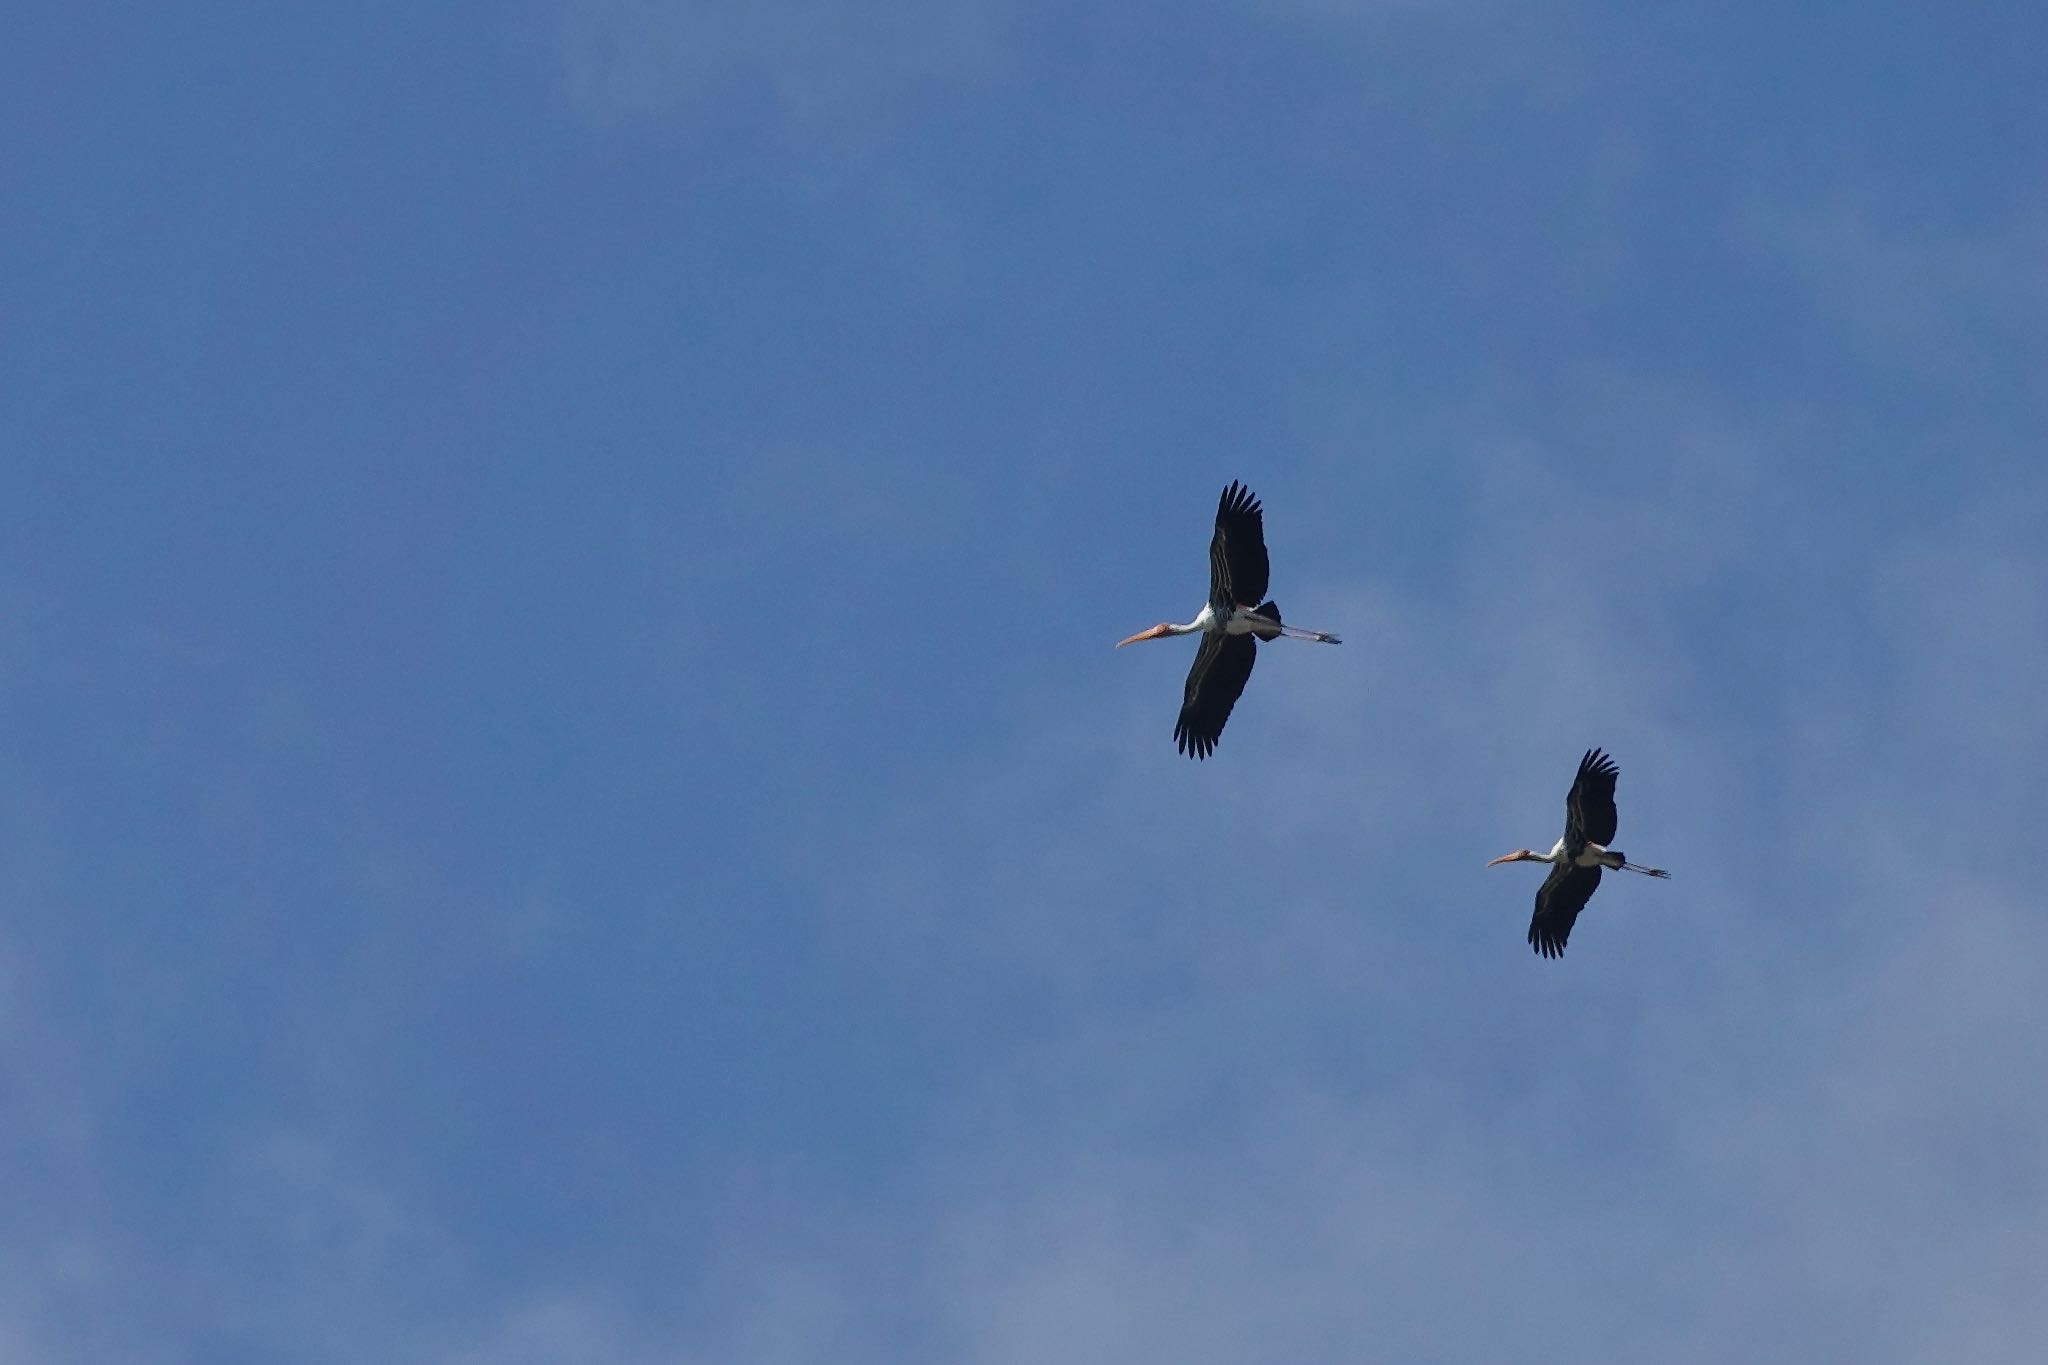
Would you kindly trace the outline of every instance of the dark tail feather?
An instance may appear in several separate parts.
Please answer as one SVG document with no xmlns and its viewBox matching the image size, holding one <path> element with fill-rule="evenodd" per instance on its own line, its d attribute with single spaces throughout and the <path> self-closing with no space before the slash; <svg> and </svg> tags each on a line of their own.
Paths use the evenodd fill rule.
<svg viewBox="0 0 2048 1365">
<path fill-rule="evenodd" d="M 1276 626 L 1283 623 L 1276 601 L 1269 600 L 1253 610 L 1252 614 L 1271 620 Z M 1276 630 L 1269 632 L 1255 626 L 1252 631 L 1258 638 L 1269 641 L 1278 637 L 1280 633 Z"/>
</svg>

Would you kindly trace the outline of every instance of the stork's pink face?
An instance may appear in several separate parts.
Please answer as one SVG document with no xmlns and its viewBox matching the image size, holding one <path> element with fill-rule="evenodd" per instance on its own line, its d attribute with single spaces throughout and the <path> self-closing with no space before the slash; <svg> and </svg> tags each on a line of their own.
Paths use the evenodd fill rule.
<svg viewBox="0 0 2048 1365">
<path fill-rule="evenodd" d="M 1539 855 L 1527 848 L 1523 848 L 1489 861 L 1488 867 L 1509 862 L 1539 860 Z"/>
<path fill-rule="evenodd" d="M 1116 645 L 1118 649 L 1129 644 L 1162 637 L 1169 635 L 1172 631 L 1172 623 L 1163 622 L 1120 641 Z"/>
</svg>

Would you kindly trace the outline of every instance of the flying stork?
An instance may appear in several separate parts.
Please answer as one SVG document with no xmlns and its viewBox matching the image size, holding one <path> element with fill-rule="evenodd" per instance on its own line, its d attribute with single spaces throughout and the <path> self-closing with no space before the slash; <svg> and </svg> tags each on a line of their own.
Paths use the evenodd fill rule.
<svg viewBox="0 0 2048 1365">
<path fill-rule="evenodd" d="M 1163 622 L 1118 642 L 1118 647 L 1145 640 L 1198 633 L 1203 637 L 1186 681 L 1184 700 L 1174 732 L 1177 750 L 1195 759 L 1205 759 L 1215 748 L 1228 716 L 1250 677 L 1256 657 L 1254 641 L 1283 637 L 1337 644 L 1338 636 L 1283 624 L 1277 603 L 1263 600 L 1269 580 L 1269 560 L 1263 534 L 1262 505 L 1250 490 L 1233 480 L 1220 497 L 1211 544 L 1209 603 L 1187 624 Z"/>
<path fill-rule="evenodd" d="M 1519 861 L 1540 861 L 1554 866 L 1537 893 L 1527 941 L 1538 954 L 1551 958 L 1561 957 L 1574 922 L 1600 883 L 1602 869 L 1632 871 L 1660 879 L 1669 878 L 1670 872 L 1629 862 L 1624 854 L 1605 847 L 1616 835 L 1618 818 L 1614 798 L 1619 772 L 1612 759 L 1596 748 L 1585 753 L 1566 799 L 1566 833 L 1547 854 L 1538 854 L 1526 847 L 1490 861 L 1487 866 Z"/>
</svg>

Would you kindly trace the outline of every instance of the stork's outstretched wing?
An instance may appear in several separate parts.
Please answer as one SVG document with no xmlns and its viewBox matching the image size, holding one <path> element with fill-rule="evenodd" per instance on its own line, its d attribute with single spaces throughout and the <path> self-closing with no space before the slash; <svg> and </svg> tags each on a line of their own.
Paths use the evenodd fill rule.
<svg viewBox="0 0 2048 1365">
<path fill-rule="evenodd" d="M 1575 921 L 1600 883 L 1602 870 L 1597 866 L 1579 867 L 1562 863 L 1554 865 L 1537 894 L 1527 940 L 1538 954 L 1551 958 L 1561 957 Z"/>
<path fill-rule="evenodd" d="M 1210 551 L 1211 578 L 1210 603 L 1219 618 L 1227 618 L 1232 606 L 1256 607 L 1264 602 L 1269 582 L 1270 562 L 1263 534 L 1262 505 L 1249 489 L 1234 480 L 1221 494 Z"/>
<path fill-rule="evenodd" d="M 1567 799 L 1566 847 L 1574 856 L 1589 842 L 1605 846 L 1613 841 L 1617 833 L 1618 819 L 1614 796 L 1618 777 L 1618 766 L 1598 748 L 1584 754 Z"/>
<path fill-rule="evenodd" d="M 1215 748 L 1226 721 L 1253 671 L 1257 649 L 1252 635 L 1204 634 L 1187 679 L 1183 704 L 1174 733 L 1178 750 L 1194 758 L 1205 759 Z"/>
</svg>

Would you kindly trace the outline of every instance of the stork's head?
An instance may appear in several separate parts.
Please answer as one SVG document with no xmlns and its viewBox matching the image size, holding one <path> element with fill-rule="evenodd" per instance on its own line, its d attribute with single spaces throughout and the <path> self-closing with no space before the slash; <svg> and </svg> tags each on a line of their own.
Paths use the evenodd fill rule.
<svg viewBox="0 0 2048 1365">
<path fill-rule="evenodd" d="M 1120 648 L 1129 644 L 1168 636 L 1176 633 L 1173 623 L 1162 622 L 1152 627 L 1119 641 L 1116 647 Z"/>
<path fill-rule="evenodd" d="M 1527 848 L 1522 848 L 1492 860 L 1486 865 L 1491 866 L 1520 861 L 1541 861 L 1540 855 Z"/>
</svg>

